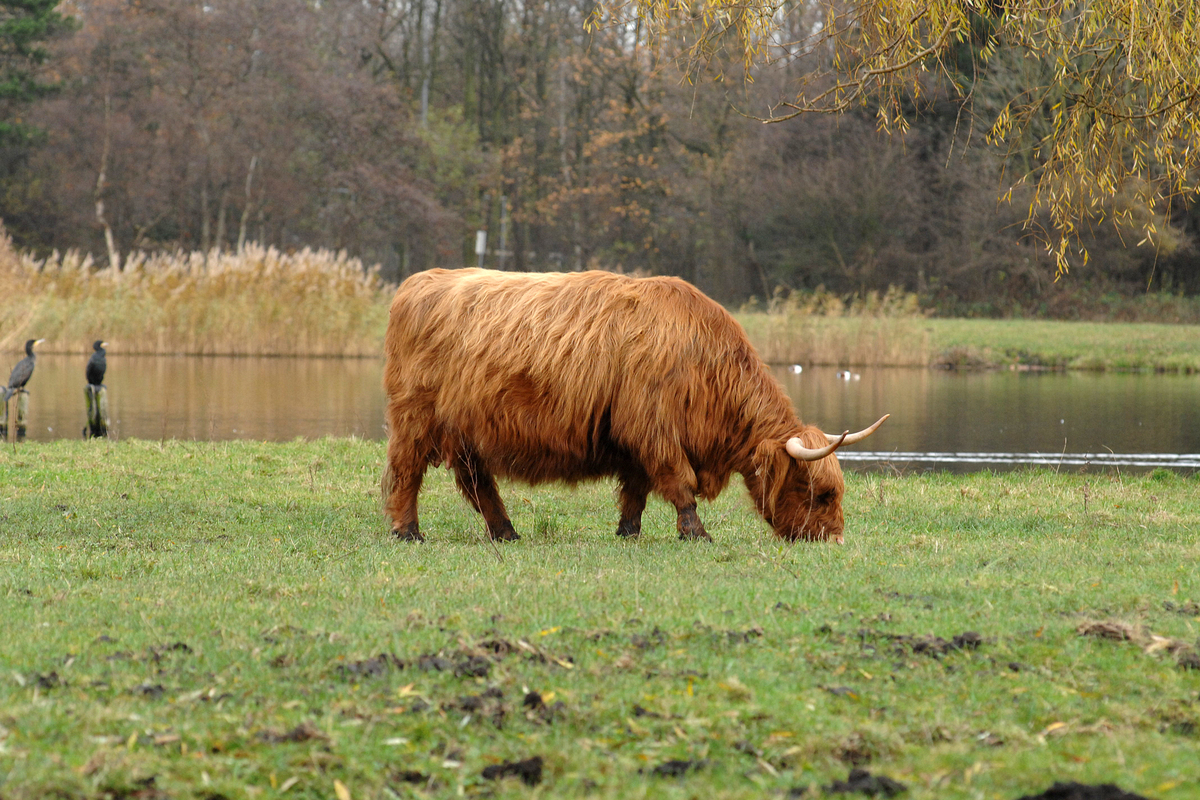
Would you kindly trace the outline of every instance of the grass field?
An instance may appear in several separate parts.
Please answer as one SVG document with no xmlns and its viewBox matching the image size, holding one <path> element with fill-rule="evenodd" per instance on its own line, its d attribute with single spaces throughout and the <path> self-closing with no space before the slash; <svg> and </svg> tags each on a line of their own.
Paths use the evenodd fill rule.
<svg viewBox="0 0 1200 800">
<path fill-rule="evenodd" d="M 107 798 L 444 797 L 748 798 L 816 796 L 855 765 L 906 784 L 909 798 L 1016 798 L 1062 780 L 1109 782 L 1158 800 L 1200 797 L 1200 669 L 1195 653 L 1200 610 L 1200 479 L 1172 474 L 849 475 L 846 544 L 783 546 L 773 539 L 736 484 L 701 513 L 716 541 L 704 546 L 675 540 L 673 511 L 652 501 L 640 541 L 617 541 L 612 486 L 502 487 L 522 541 L 494 549 L 442 470 L 431 472 L 422 497 L 424 546 L 389 540 L 377 507 L 382 443 L 341 440 L 281 444 L 130 441 L 29 444 L 0 453 L 0 798 Z M 540 783 L 484 776 L 540 756 Z"/>
</svg>

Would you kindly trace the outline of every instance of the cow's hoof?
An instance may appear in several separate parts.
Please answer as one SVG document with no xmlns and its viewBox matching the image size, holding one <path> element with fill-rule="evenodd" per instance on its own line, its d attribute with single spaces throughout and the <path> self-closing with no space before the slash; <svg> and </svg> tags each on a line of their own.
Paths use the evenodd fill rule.
<svg viewBox="0 0 1200 800">
<path fill-rule="evenodd" d="M 680 540 L 703 541 L 713 541 L 707 533 L 693 506 L 680 511 L 677 523 Z"/>
<path fill-rule="evenodd" d="M 419 531 L 418 523 L 414 521 L 409 523 L 402 528 L 396 528 L 392 530 L 393 535 L 401 541 L 418 542 L 425 542 L 424 538 Z"/>
<path fill-rule="evenodd" d="M 494 541 L 515 541 L 521 539 L 510 522 L 505 522 L 499 530 L 488 529 L 489 536 Z"/>
<path fill-rule="evenodd" d="M 640 522 L 636 522 L 628 520 L 621 520 L 616 531 L 616 536 L 626 539 L 634 539 L 639 538 L 641 533 Z"/>
</svg>

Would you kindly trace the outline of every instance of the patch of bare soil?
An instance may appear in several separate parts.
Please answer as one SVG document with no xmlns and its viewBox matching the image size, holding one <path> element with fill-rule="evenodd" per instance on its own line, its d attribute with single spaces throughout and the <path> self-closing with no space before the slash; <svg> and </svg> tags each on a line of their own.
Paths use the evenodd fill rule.
<svg viewBox="0 0 1200 800">
<path fill-rule="evenodd" d="M 697 771 L 702 769 L 709 764 L 708 759 L 702 759 L 698 760 L 670 760 L 653 768 L 650 772 L 651 775 L 658 777 L 681 777 L 691 771 Z"/>
<path fill-rule="evenodd" d="M 1091 636 L 1116 641 L 1127 641 L 1141 647 L 1146 654 L 1152 654 L 1162 651 L 1174 657 L 1178 666 L 1183 669 L 1200 670 L 1200 654 L 1195 646 L 1183 640 L 1156 635 L 1141 626 L 1114 620 L 1086 620 L 1077 625 L 1076 632 L 1081 636 Z"/>
<path fill-rule="evenodd" d="M 1050 788 L 1039 794 L 1023 796 L 1017 800 L 1148 800 L 1143 796 L 1127 792 L 1112 784 L 1087 785 L 1074 782 L 1064 783 L 1056 782 Z"/>
<path fill-rule="evenodd" d="M 454 701 L 442 705 L 443 710 L 450 711 L 464 712 L 470 715 L 490 719 L 497 728 L 501 728 L 508 710 L 502 701 L 504 696 L 502 690 L 493 686 L 480 694 L 463 696 Z"/>
<path fill-rule="evenodd" d="M 893 643 L 895 653 L 901 655 L 909 654 L 924 655 L 939 658 L 958 650 L 977 650 L 984 642 L 983 637 L 977 632 L 969 630 L 948 639 L 930 634 L 917 635 L 907 634 L 895 634 L 867 629 L 862 629 L 857 634 L 864 644 L 871 639 L 887 641 Z"/>
<path fill-rule="evenodd" d="M 1193 601 L 1187 601 L 1178 605 L 1172 601 L 1164 601 L 1163 606 L 1164 610 L 1181 615 L 1192 616 L 1200 616 L 1200 603 Z"/>
<path fill-rule="evenodd" d="M 873 797 L 879 796 L 889 798 L 897 796 L 907 791 L 907 785 L 885 776 L 875 775 L 863 769 L 851 769 L 845 781 L 836 781 L 822 788 L 826 794 L 849 793 L 861 793 Z"/>
<path fill-rule="evenodd" d="M 290 743 L 298 743 L 318 739 L 323 739 L 327 738 L 323 733 L 310 723 L 306 721 L 301 723 L 289 731 L 284 732 L 268 729 L 259 732 L 256 736 L 259 740 L 269 744 Z"/>
<path fill-rule="evenodd" d="M 536 786 L 542 781 L 543 760 L 539 755 L 524 760 L 513 762 L 506 762 L 486 767 L 482 772 L 482 778 L 490 780 L 495 780 L 506 777 L 519 777 L 527 786 Z"/>
<path fill-rule="evenodd" d="M 400 670 L 405 668 L 405 662 L 390 653 L 381 653 L 377 656 L 337 666 L 337 671 L 340 676 L 347 679 L 374 677 L 381 677 L 393 669 Z"/>
</svg>

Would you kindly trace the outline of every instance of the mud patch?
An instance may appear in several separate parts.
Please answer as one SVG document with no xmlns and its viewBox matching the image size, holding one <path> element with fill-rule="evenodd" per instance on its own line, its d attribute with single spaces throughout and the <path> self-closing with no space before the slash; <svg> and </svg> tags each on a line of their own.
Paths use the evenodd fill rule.
<svg viewBox="0 0 1200 800">
<path fill-rule="evenodd" d="M 1048 790 L 1036 795 L 1025 795 L 1017 800 L 1148 800 L 1143 796 L 1127 792 L 1112 784 L 1090 785 L 1081 784 L 1074 782 L 1064 783 L 1056 782 Z"/>
<path fill-rule="evenodd" d="M 165 656 L 176 654 L 190 655 L 194 653 L 194 649 L 182 641 L 178 641 L 171 644 L 157 645 L 147 648 L 143 656 L 144 660 L 151 661 L 158 664 Z"/>
<path fill-rule="evenodd" d="M 907 791 L 907 786 L 886 776 L 874 775 L 864 769 L 851 769 L 845 781 L 835 781 L 829 785 L 822 788 L 826 794 L 849 793 L 861 793 L 872 797 L 879 796 L 888 798 L 895 797 Z"/>
<path fill-rule="evenodd" d="M 864 629 L 859 631 L 859 638 L 864 644 L 871 639 L 884 640 L 893 643 L 896 655 L 914 654 L 939 658 L 960 650 L 977 650 L 984 642 L 983 637 L 977 632 L 969 630 L 954 636 L 950 640 L 930 634 L 921 635 L 895 634 Z"/>
<path fill-rule="evenodd" d="M 156 775 L 145 778 L 137 779 L 128 784 L 116 783 L 110 783 L 102 787 L 103 794 L 113 800 L 164 800 L 169 796 L 156 786 Z"/>
<path fill-rule="evenodd" d="M 542 781 L 543 759 L 538 755 L 524 760 L 513 762 L 506 762 L 486 767 L 481 773 L 483 778 L 489 780 L 496 780 L 506 777 L 519 777 L 527 786 L 536 786 Z"/>
<path fill-rule="evenodd" d="M 533 722 L 551 723 L 566 712 L 566 705 L 559 699 L 549 706 L 546 702 L 543 695 L 536 691 L 530 691 L 525 694 L 521 705 L 525 710 L 526 719 Z"/>
<path fill-rule="evenodd" d="M 1077 626 L 1076 631 L 1079 635 L 1095 637 L 1115 641 L 1129 642 L 1137 645 L 1147 654 L 1152 654 L 1162 651 L 1174 657 L 1179 668 L 1193 670 L 1200 670 L 1200 654 L 1194 646 L 1182 640 L 1157 635 L 1140 626 L 1114 620 L 1086 620 Z"/>
<path fill-rule="evenodd" d="M 55 670 L 45 674 L 37 674 L 35 678 L 36 685 L 39 689 L 48 690 L 68 685 L 64 681 Z"/>
<path fill-rule="evenodd" d="M 666 643 L 667 639 L 667 635 L 659 628 L 656 625 L 651 631 L 646 634 L 631 634 L 630 641 L 633 647 L 639 650 L 645 650 L 660 646 Z"/>
<path fill-rule="evenodd" d="M 1163 610 L 1181 615 L 1192 616 L 1200 616 L 1200 603 L 1193 601 L 1187 601 L 1181 604 L 1177 604 L 1171 601 L 1163 601 Z"/>
<path fill-rule="evenodd" d="M 310 723 L 306 721 L 301 723 L 289 731 L 283 732 L 269 729 L 258 732 L 255 737 L 265 743 L 271 744 L 290 743 L 297 743 L 327 738 L 323 733 Z"/>
<path fill-rule="evenodd" d="M 463 696 L 454 701 L 442 705 L 442 710 L 451 711 L 465 712 L 469 715 L 489 719 L 497 728 L 501 727 L 508 711 L 502 701 L 504 696 L 503 692 L 498 688 L 492 687 L 480 694 Z"/>
<path fill-rule="evenodd" d="M 431 791 L 440 788 L 440 783 L 432 777 L 416 770 L 400 770 L 390 774 L 390 781 L 394 784 L 407 784 L 416 785 L 423 789 Z"/>
<path fill-rule="evenodd" d="M 381 677 L 394 669 L 401 670 L 406 666 L 404 662 L 391 653 L 382 653 L 372 658 L 348 663 L 337 667 L 338 675 L 345 679 Z"/>
<path fill-rule="evenodd" d="M 707 767 L 709 761 L 706 759 L 698 760 L 670 760 L 653 768 L 650 772 L 651 776 L 662 777 L 681 777 L 689 772 L 698 771 Z"/>
</svg>

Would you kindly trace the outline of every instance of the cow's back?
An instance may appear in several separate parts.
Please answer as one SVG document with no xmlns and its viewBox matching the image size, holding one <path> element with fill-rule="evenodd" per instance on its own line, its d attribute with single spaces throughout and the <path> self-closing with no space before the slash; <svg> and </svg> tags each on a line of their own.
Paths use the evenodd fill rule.
<svg viewBox="0 0 1200 800">
<path fill-rule="evenodd" d="M 406 279 L 393 299 L 385 347 L 385 383 L 390 403 L 404 405 L 414 423 L 431 426 L 424 434 L 438 441 L 441 459 L 465 442 L 497 472 L 535 481 L 557 479 L 574 480 L 615 471 L 622 459 L 653 460 L 665 450 L 704 437 L 705 426 L 722 425 L 720 405 L 742 403 L 727 385 L 763 368 L 738 325 L 720 306 L 683 281 L 672 278 L 636 278 L 608 273 L 506 273 L 466 269 L 432 270 Z"/>
</svg>

